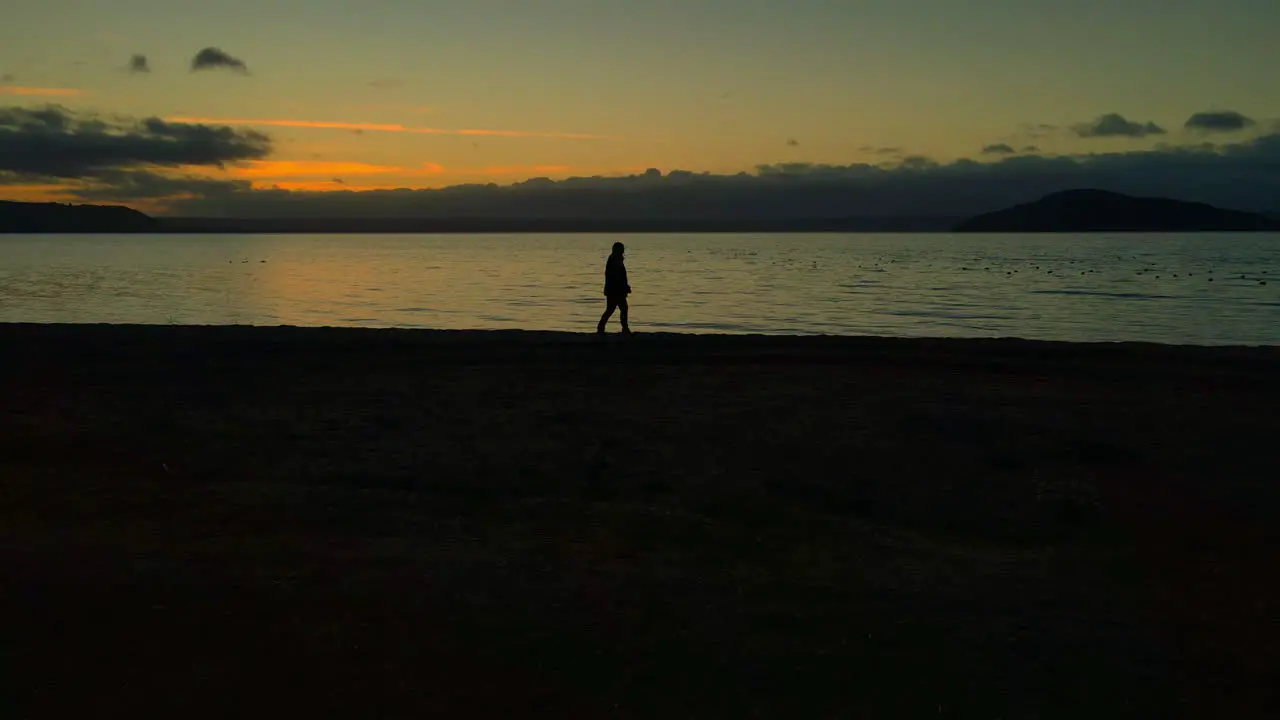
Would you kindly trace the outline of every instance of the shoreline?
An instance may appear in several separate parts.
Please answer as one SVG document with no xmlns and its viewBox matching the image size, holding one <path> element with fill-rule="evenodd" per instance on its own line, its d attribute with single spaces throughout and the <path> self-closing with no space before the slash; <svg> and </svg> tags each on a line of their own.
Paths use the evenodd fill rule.
<svg viewBox="0 0 1280 720">
<path fill-rule="evenodd" d="M 0 324 L 0 626 L 13 671 L 8 694 L 23 717 L 83 715 L 110 698 L 113 710 L 225 718 L 253 696 L 262 712 L 477 716 L 668 717 L 673 715 L 929 716 L 940 706 L 961 716 L 1247 717 L 1273 705 L 1279 638 L 1271 617 L 1280 600 L 1269 578 L 1280 541 L 1275 437 L 1280 436 L 1280 348 L 913 338 L 563 333 L 283 327 Z"/>
<path fill-rule="evenodd" d="M 308 352 L 318 350 L 358 354 L 372 348 L 408 353 L 433 351 L 421 359 L 428 364 L 460 362 L 488 365 L 596 360 L 603 351 L 611 363 L 674 365 L 689 364 L 873 365 L 905 362 L 915 366 L 955 366 L 1017 369 L 1018 364 L 1031 363 L 1044 369 L 1078 367 L 1107 363 L 1114 372 L 1146 371 L 1158 376 L 1174 370 L 1192 371 L 1201 363 L 1219 363 L 1222 372 L 1265 372 L 1280 367 L 1280 345 L 1177 345 L 1143 341 L 1083 342 L 1016 338 L 958 338 L 857 335 L 795 335 L 644 332 L 625 337 L 612 328 L 603 338 L 592 332 L 468 329 L 373 328 L 334 326 L 182 325 L 86 323 L 0 323 L 0 341 L 61 343 L 98 352 L 160 344 L 199 343 L 251 352 Z"/>
<path fill-rule="evenodd" d="M 278 338 L 293 341 L 317 341 L 320 335 L 365 334 L 367 339 L 411 341 L 415 344 L 474 344 L 500 342 L 562 344 L 597 342 L 601 339 L 591 331 L 468 328 L 464 329 L 363 326 L 138 323 L 23 322 L 0 322 L 0 332 L 11 332 L 69 336 L 87 333 L 217 333 L 233 339 L 246 339 L 247 335 L 276 333 Z M 1039 346 L 1043 350 L 1072 348 L 1165 348 L 1173 350 L 1242 352 L 1280 350 L 1280 345 L 1256 344 L 1182 344 L 1140 340 L 1086 341 L 1034 339 L 1015 336 L 973 337 L 872 335 L 864 334 L 818 334 L 685 332 L 636 330 L 630 341 L 660 343 L 667 347 L 683 347 L 693 343 L 720 344 L 745 349 L 793 345 L 797 351 L 825 347 L 847 350 L 878 345 L 905 344 L 967 344 Z M 624 342 L 617 329 L 611 326 L 606 339 Z"/>
</svg>

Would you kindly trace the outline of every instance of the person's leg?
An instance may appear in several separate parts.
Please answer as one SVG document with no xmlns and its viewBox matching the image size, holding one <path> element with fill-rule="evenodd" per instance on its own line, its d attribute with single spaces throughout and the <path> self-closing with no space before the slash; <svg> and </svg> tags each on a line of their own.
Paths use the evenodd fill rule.
<svg viewBox="0 0 1280 720">
<path fill-rule="evenodd" d="M 597 333 L 604 333 L 606 324 L 613 313 L 617 305 L 613 298 L 609 298 L 607 302 L 607 307 L 600 320 L 597 329 Z"/>
<path fill-rule="evenodd" d="M 624 333 L 629 333 L 629 320 L 628 316 L 629 308 L 627 299 L 624 297 L 619 300 L 618 306 L 620 310 L 620 318 L 622 329 Z"/>
</svg>

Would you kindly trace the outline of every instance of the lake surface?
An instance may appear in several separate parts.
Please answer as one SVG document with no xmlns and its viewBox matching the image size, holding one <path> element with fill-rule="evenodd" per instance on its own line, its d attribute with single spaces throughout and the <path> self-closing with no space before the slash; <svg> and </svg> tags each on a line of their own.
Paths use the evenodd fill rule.
<svg viewBox="0 0 1280 720">
<path fill-rule="evenodd" d="M 987 337 L 1096 341 L 1144 340 L 1166 343 L 1280 345 L 1280 234 L 1036 235 L 861 234 L 546 235 L 200 235 L 0 236 L 0 322 L 296 325 L 446 328 L 503 328 L 592 331 L 603 307 L 603 267 L 612 241 L 625 241 L 632 287 L 632 325 L 638 331 Z"/>
</svg>

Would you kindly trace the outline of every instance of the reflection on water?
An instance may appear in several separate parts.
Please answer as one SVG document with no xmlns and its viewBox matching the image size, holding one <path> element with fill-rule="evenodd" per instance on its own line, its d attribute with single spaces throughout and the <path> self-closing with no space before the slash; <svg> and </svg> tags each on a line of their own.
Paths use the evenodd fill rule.
<svg viewBox="0 0 1280 720">
<path fill-rule="evenodd" d="M 718 235 L 626 235 L 633 288 L 632 320 L 636 330 L 1016 337 L 1077 340 L 1130 340 L 1206 344 L 1280 344 L 1280 235 L 1237 234 L 1069 236 L 887 235 Z M 603 265 L 615 235 L 365 236 L 244 235 L 122 236 L 0 236 L 0 322 L 77 322 L 509 328 L 591 331 L 602 308 Z"/>
</svg>

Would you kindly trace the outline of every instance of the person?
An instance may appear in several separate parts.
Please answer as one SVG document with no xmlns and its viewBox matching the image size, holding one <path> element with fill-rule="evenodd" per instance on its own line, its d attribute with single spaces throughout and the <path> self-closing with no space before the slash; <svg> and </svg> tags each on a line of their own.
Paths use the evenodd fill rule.
<svg viewBox="0 0 1280 720">
<path fill-rule="evenodd" d="M 620 242 L 615 242 L 612 247 L 612 252 L 606 263 L 604 295 L 607 301 L 606 309 L 599 322 L 597 329 L 597 334 L 603 334 L 608 321 L 616 309 L 620 310 L 620 318 L 623 334 L 629 334 L 628 313 L 628 304 L 627 297 L 631 290 L 628 281 L 624 258 L 625 246 Z"/>
</svg>

